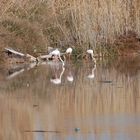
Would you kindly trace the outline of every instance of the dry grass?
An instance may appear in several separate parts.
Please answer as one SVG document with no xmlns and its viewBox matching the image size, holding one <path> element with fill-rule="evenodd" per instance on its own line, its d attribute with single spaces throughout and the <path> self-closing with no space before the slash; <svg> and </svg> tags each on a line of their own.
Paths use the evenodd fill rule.
<svg viewBox="0 0 140 140">
<path fill-rule="evenodd" d="M 104 52 L 106 51 L 105 44 L 109 44 L 114 42 L 115 38 L 121 35 L 126 35 L 130 31 L 134 31 L 139 37 L 140 33 L 140 1 L 138 0 L 128 1 L 130 0 L 39 0 L 18 0 L 20 1 L 12 0 L 1 0 L 0 7 L 0 38 L 4 43 L 4 45 L 17 48 L 23 51 L 33 53 L 31 54 L 36 54 L 36 52 L 45 52 L 48 46 L 59 47 L 64 48 L 68 46 L 74 45 L 77 47 L 82 47 L 82 49 L 92 48 L 96 50 Z"/>
</svg>

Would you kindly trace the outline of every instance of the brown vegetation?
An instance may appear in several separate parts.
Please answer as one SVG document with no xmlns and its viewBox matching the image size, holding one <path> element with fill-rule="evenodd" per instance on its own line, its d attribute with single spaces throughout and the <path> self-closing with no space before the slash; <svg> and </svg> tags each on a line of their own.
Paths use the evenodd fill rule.
<svg viewBox="0 0 140 140">
<path fill-rule="evenodd" d="M 17 1 L 11 0 L 1 0 L 0 7 L 0 38 L 1 48 L 7 46 L 18 49 L 22 50 L 23 52 L 27 52 L 31 54 L 37 55 L 37 51 L 39 53 L 46 52 L 48 46 L 59 47 L 64 48 L 68 46 L 74 45 L 76 47 L 80 47 L 83 49 L 92 48 L 98 52 L 103 52 L 105 55 L 107 50 L 112 50 L 108 53 L 110 54 L 115 50 L 110 47 L 106 49 L 107 44 L 112 44 L 117 36 L 122 37 L 121 35 L 127 35 L 129 31 L 134 31 L 139 37 L 140 33 L 140 1 L 138 0 L 131 1 L 127 0 L 95 0 L 97 1 L 89 0 L 32 0 L 22 0 Z M 126 43 L 122 45 L 127 45 Z"/>
<path fill-rule="evenodd" d="M 118 38 L 117 38 L 115 42 L 115 46 L 117 47 L 118 53 L 119 54 L 125 56 L 135 56 L 140 54 L 140 39 L 136 33 L 132 32 L 129 31 L 127 35 L 122 35 Z"/>
</svg>

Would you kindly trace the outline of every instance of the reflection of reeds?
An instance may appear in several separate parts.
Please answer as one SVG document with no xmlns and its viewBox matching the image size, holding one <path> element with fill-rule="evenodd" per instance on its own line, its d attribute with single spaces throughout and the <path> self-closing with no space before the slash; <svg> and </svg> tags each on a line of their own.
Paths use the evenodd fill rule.
<svg viewBox="0 0 140 140">
<path fill-rule="evenodd" d="M 32 123 L 32 118 L 30 112 L 30 110 L 25 103 L 22 103 L 22 107 L 21 108 L 21 104 L 14 99 L 13 99 L 10 97 L 6 97 L 0 96 L 0 106 L 1 104 L 0 111 L 1 114 L 0 119 L 0 124 L 1 128 L 0 135 L 0 139 L 4 139 L 6 140 L 10 139 L 8 138 L 18 140 L 16 139 L 23 140 L 24 138 L 24 130 L 28 128 L 31 128 L 33 124 Z M 26 135 L 26 139 L 29 140 L 33 139 L 33 137 L 31 133 L 30 135 Z"/>
<path fill-rule="evenodd" d="M 0 23 L 1 27 L 0 30 L 4 36 L 2 34 L 0 37 L 4 40 L 6 44 L 12 47 L 23 48 L 21 49 L 30 53 L 35 53 L 31 50 L 35 49 L 39 52 L 42 51 L 46 51 L 47 45 L 57 46 L 65 46 L 75 44 L 73 45 L 81 46 L 84 48 L 88 48 L 90 43 L 90 47 L 95 47 L 101 44 L 109 43 L 114 41 L 115 37 L 120 35 L 125 34 L 130 30 L 140 34 L 140 11 L 140 3 L 138 0 L 134 1 L 124 0 L 119 0 L 115 1 L 109 0 L 99 0 L 95 1 L 91 0 L 71 0 L 67 1 L 63 0 L 49 1 L 43 1 L 31 0 L 17 1 L 7 0 L 6 2 L 2 0 L 0 6 Z M 106 53 L 106 49 L 104 47 L 98 48 Z"/>
<path fill-rule="evenodd" d="M 1 117 L 0 122 L 3 128 L 1 132 L 2 136 L 9 134 L 14 138 L 18 136 L 19 140 L 24 138 L 33 139 L 38 134 L 34 133 L 20 133 L 24 131 L 31 131 L 40 129 L 47 131 L 58 131 L 62 132 L 58 135 L 65 140 L 70 130 L 72 133 L 75 127 L 80 127 L 81 131 L 85 133 L 92 132 L 97 136 L 101 134 L 106 132 L 106 128 L 110 134 L 115 134 L 121 131 L 121 126 L 115 124 L 114 121 L 113 125 L 103 121 L 102 120 L 108 121 L 108 117 L 119 116 L 123 114 L 128 114 L 131 116 L 139 114 L 140 112 L 139 104 L 140 82 L 138 78 L 138 74 L 134 76 L 119 73 L 115 67 L 110 68 L 104 67 L 99 67 L 98 64 L 95 73 L 95 77 L 93 80 L 86 78 L 87 67 L 81 67 L 73 69 L 76 76 L 73 83 L 67 84 L 64 86 L 56 86 L 49 82 L 50 69 L 46 66 L 41 66 L 40 68 L 32 70 L 31 72 L 25 73 L 12 81 L 5 82 L 5 88 L 1 89 L 1 105 L 0 103 Z M 134 124 L 131 126 L 127 127 L 127 124 L 123 129 L 128 133 L 135 134 L 134 129 L 140 130 L 139 126 Z M 50 139 L 56 134 L 49 133 L 43 133 L 44 137 Z M 17 86 L 20 83 L 26 83 L 27 81 L 30 83 L 30 87 L 23 86 L 25 85 Z M 99 82 L 102 80 L 111 80 L 113 83 L 105 83 Z M 63 77 L 63 83 L 67 75 L 66 72 Z M 13 86 L 14 84 L 16 87 L 13 91 Z M 32 106 L 36 104 L 36 107 Z M 39 123 L 41 125 L 36 125 Z M 14 128 L 14 131 L 11 130 Z M 31 75 L 29 78 L 29 74 Z"/>
</svg>

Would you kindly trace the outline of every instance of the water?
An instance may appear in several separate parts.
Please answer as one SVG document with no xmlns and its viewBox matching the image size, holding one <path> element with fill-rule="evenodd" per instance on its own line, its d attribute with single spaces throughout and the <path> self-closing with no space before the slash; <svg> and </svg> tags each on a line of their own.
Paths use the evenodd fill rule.
<svg viewBox="0 0 140 140">
<path fill-rule="evenodd" d="M 89 63 L 85 63 L 67 64 L 64 68 L 61 64 L 55 65 L 51 63 L 37 66 L 33 64 L 24 66 L 9 66 L 9 68 L 1 69 L 0 76 L 0 125 L 1 129 L 0 134 L 0 139 L 9 140 L 139 140 L 140 138 L 140 73 L 139 68 L 140 64 L 138 58 L 129 60 L 123 58 L 111 62 L 106 60 L 99 61 L 96 66 Z"/>
</svg>

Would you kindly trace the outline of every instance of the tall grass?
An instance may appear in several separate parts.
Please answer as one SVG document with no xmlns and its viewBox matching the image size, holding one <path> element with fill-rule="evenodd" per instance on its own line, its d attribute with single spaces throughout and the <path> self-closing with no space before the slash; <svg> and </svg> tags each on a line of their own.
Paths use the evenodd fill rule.
<svg viewBox="0 0 140 140">
<path fill-rule="evenodd" d="M 22 49 L 23 51 L 27 51 L 33 53 L 33 49 L 38 52 L 46 51 L 48 46 L 59 47 L 64 48 L 73 45 L 77 47 L 81 47 L 83 49 L 92 48 L 94 49 L 99 48 L 99 50 L 105 49 L 103 48 L 107 44 L 113 43 L 116 38 L 121 35 L 127 34 L 128 31 L 132 31 L 140 35 L 140 0 L 18 0 L 20 1 L 12 0 L 1 0 L 0 7 L 0 32 L 5 35 L 0 37 L 5 43 L 5 45 Z M 99 46 L 104 46 L 100 48 Z"/>
</svg>

